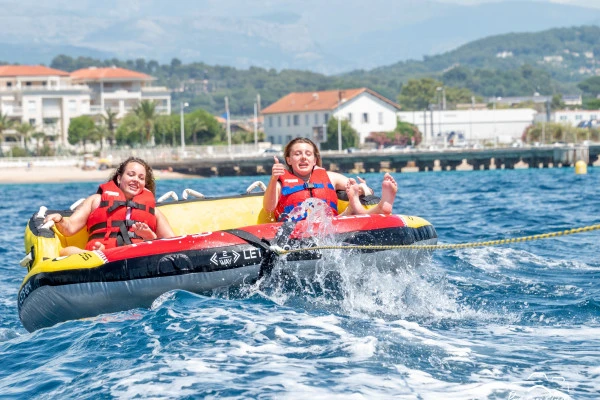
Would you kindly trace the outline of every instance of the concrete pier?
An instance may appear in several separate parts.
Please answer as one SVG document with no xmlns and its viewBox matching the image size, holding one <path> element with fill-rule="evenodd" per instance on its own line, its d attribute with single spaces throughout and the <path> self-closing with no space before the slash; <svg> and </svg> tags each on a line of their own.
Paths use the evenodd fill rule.
<svg viewBox="0 0 600 400">
<path fill-rule="evenodd" d="M 480 149 L 434 151 L 418 151 L 390 153 L 380 151 L 351 153 L 330 153 L 322 152 L 323 166 L 330 170 L 344 173 L 387 172 L 399 172 L 403 173 L 433 171 L 471 171 L 501 169 L 548 168 L 556 166 L 571 167 L 580 159 L 590 166 L 599 164 L 600 145 L 576 147 L 568 146 L 556 147 L 552 146 L 538 147 Z M 176 172 L 205 176 L 248 176 L 269 174 L 274 160 L 270 157 L 239 157 L 212 158 L 162 162 L 156 161 L 152 166 L 157 169 L 171 168 Z"/>
</svg>

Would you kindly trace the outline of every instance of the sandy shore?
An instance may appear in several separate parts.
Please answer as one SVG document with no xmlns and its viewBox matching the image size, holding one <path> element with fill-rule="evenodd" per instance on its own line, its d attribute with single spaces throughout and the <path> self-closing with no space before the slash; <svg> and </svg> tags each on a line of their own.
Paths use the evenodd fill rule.
<svg viewBox="0 0 600 400">
<path fill-rule="evenodd" d="M 102 170 L 83 170 L 79 167 L 72 166 L 64 167 L 48 167 L 35 166 L 28 168 L 24 167 L 4 168 L 0 168 L 0 184 L 5 183 L 45 183 L 68 182 L 95 182 L 100 183 L 108 180 L 114 169 Z M 196 176 L 166 171 L 154 170 L 155 179 L 185 179 L 193 178 Z"/>
</svg>

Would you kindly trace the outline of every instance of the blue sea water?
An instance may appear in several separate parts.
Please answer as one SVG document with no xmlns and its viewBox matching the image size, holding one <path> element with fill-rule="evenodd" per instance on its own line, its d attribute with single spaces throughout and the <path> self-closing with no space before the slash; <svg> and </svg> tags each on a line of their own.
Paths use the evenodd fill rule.
<svg viewBox="0 0 600 400">
<path fill-rule="evenodd" d="M 280 283 L 237 290 L 220 290 L 207 297 L 178 290 L 162 295 L 150 309 L 139 309 L 78 321 L 71 321 L 28 334 L 18 319 L 16 298 L 25 270 L 17 264 L 23 256 L 23 232 L 26 221 L 42 204 L 50 208 L 64 208 L 95 191 L 97 183 L 74 183 L 68 184 L 0 185 L 0 215 L 5 224 L 0 237 L 0 398 L 21 399 L 131 399 L 253 398 L 368 399 L 374 398 L 441 399 L 596 399 L 600 392 L 600 271 L 598 231 L 500 246 L 436 251 L 420 266 L 403 265 L 400 256 L 395 274 L 364 265 L 350 253 L 341 253 L 335 262 L 340 282 L 317 282 L 290 287 Z M 600 223 L 600 170 L 592 168 L 587 175 L 576 175 L 571 168 L 558 169 L 396 174 L 399 190 L 394 212 L 424 217 L 436 227 L 441 244 L 495 240 L 564 230 Z M 266 182 L 267 177 L 158 181 L 158 194 L 191 188 L 212 196 L 240 193 L 257 178 Z M 380 188 L 381 174 L 366 174 L 367 180 L 373 188 Z"/>
</svg>

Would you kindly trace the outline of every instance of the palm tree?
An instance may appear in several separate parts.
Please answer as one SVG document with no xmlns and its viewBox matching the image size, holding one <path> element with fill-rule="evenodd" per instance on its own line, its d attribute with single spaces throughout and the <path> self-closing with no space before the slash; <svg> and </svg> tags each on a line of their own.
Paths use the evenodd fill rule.
<svg viewBox="0 0 600 400">
<path fill-rule="evenodd" d="M 43 132 L 36 132 L 32 134 L 32 137 L 36 139 L 36 155 L 40 156 L 39 144 L 40 146 L 40 141 L 44 141 L 45 143 L 46 138 L 46 134 Z"/>
<path fill-rule="evenodd" d="M 143 127 L 143 131 L 145 134 L 147 143 L 154 144 L 153 129 L 154 124 L 157 116 L 156 108 L 156 104 L 154 101 L 146 100 L 142 100 L 134 110 L 135 115 L 139 118 L 141 123 Z"/>
<path fill-rule="evenodd" d="M 118 112 L 114 111 L 110 109 L 105 109 L 106 116 L 102 114 L 102 118 L 104 121 L 108 130 L 108 137 L 110 146 L 113 146 L 115 138 L 115 132 Z"/>
<path fill-rule="evenodd" d="M 95 125 L 95 127 L 90 137 L 91 140 L 98 141 L 100 142 L 100 148 L 101 152 L 103 150 L 103 146 L 104 138 L 109 134 L 109 130 L 107 126 L 103 125 Z"/>
<path fill-rule="evenodd" d="M 0 156 L 2 153 L 2 147 L 1 147 L 4 142 L 4 132 L 12 127 L 14 123 L 14 120 L 10 120 L 8 116 L 8 114 L 0 114 Z"/>
<path fill-rule="evenodd" d="M 208 127 L 206 123 L 202 118 L 198 117 L 196 117 L 190 121 L 190 129 L 192 133 L 192 138 L 194 146 L 195 145 L 197 145 L 197 137 L 199 132 L 205 131 L 209 128 Z"/>
<path fill-rule="evenodd" d="M 31 124 L 27 123 L 20 123 L 15 127 L 16 131 L 20 134 L 21 142 L 25 150 L 27 151 L 27 142 L 29 138 L 29 135 L 36 129 Z"/>
</svg>

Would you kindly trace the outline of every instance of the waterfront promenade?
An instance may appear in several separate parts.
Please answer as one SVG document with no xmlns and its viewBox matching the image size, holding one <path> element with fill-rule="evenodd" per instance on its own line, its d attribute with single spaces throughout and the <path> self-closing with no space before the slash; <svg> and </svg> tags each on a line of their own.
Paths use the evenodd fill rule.
<svg viewBox="0 0 600 400">
<path fill-rule="evenodd" d="M 554 146 L 507 148 L 472 149 L 430 150 L 424 151 L 414 150 L 403 152 L 368 151 L 352 153 L 322 152 L 323 166 L 327 169 L 344 173 L 387 172 L 401 172 L 450 171 L 457 170 L 461 171 L 476 170 L 528 168 L 549 168 L 573 166 L 577 160 L 583 160 L 589 165 L 600 165 L 597 160 L 600 150 L 600 146 Z M 158 160 L 152 164 L 157 168 L 171 168 L 175 172 L 205 176 L 241 176 L 269 174 L 273 163 L 273 155 L 244 156 L 223 156 L 211 158 L 186 159 L 163 163 Z"/>
<path fill-rule="evenodd" d="M 84 162 L 83 157 L 17 158 L 4 157 L 0 159 L 0 183 L 92 181 L 97 182 L 106 180 L 116 165 L 122 160 L 131 155 L 142 157 L 151 164 L 158 179 L 177 179 L 195 176 L 243 176 L 266 175 L 270 173 L 273 162 L 273 154 L 259 151 L 236 151 L 231 154 L 203 154 L 190 150 L 182 158 L 177 150 L 155 149 L 130 150 L 112 151 L 111 157 L 102 161 L 109 161 L 109 169 L 87 168 L 83 169 Z M 389 172 L 401 173 L 435 171 L 460 171 L 502 169 L 572 167 L 577 160 L 583 160 L 590 166 L 599 166 L 600 145 L 588 146 L 555 146 L 473 149 L 419 150 L 388 152 L 379 150 L 348 153 L 330 152 L 322 152 L 323 163 L 326 168 L 344 173 Z M 274 153 L 283 161 L 281 153 Z"/>
</svg>

